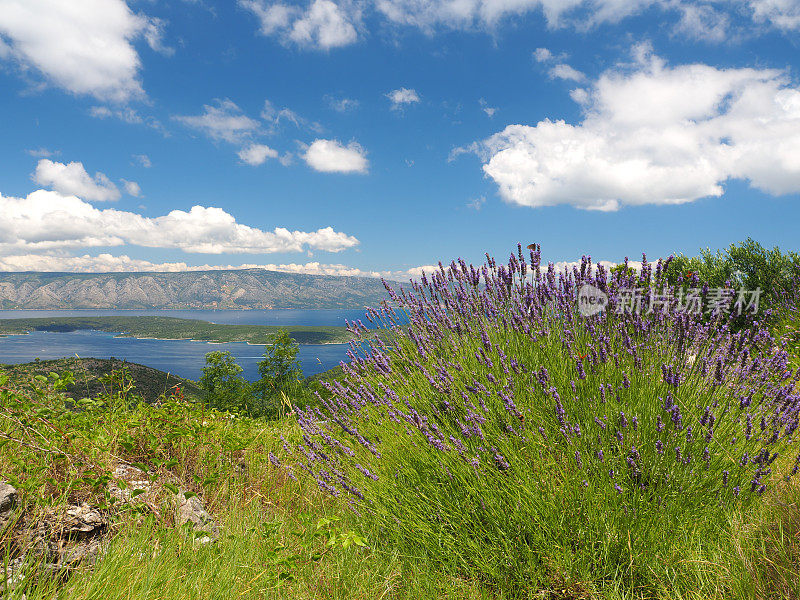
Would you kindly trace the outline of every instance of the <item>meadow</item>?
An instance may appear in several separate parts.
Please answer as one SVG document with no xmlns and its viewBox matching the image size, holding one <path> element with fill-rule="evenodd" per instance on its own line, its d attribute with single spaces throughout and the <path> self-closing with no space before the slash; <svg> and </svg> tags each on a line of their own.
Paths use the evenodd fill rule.
<svg viewBox="0 0 800 600">
<path fill-rule="evenodd" d="M 42 598 L 690 598 L 800 598 L 800 449 L 796 437 L 800 413 L 798 354 L 798 262 L 795 255 L 772 254 L 749 241 L 718 253 L 605 270 L 588 260 L 562 273 L 540 262 L 540 248 L 517 249 L 504 264 L 490 258 L 478 267 L 456 262 L 402 290 L 387 290 L 390 301 L 349 327 L 353 339 L 350 360 L 334 378 L 323 378 L 320 397 L 278 420 L 256 419 L 189 401 L 178 384 L 153 405 L 141 402 L 127 374 L 118 371 L 94 397 L 72 400 L 62 393 L 75 379 L 70 373 L 0 375 L 0 478 L 20 490 L 20 503 L 1 535 L 4 567 L 19 564 L 11 597 Z M 98 508 L 105 520 L 102 557 L 95 563 L 54 570 L 36 549 L 28 526 L 81 501 Z M 198 544 L 199 533 L 176 525 L 175 496 L 200 496 L 220 529 L 214 543 Z M 145 503 L 119 503 L 109 492 L 116 466 L 133 465 L 162 487 Z M 751 303 L 736 306 L 737 293 L 764 272 L 762 257 L 769 268 L 782 261 L 766 283 L 758 312 Z M 608 295 L 607 309 L 589 317 L 579 313 L 579 297 L 587 285 Z M 695 289 L 705 309 L 688 311 L 685 301 Z M 644 290 L 640 306 L 630 302 L 629 290 Z M 374 336 L 375 325 L 391 332 L 391 338 Z"/>
</svg>

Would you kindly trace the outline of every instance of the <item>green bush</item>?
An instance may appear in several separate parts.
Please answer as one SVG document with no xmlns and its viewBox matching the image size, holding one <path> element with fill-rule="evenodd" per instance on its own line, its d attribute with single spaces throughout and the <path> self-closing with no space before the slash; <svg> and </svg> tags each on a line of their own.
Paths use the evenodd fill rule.
<svg viewBox="0 0 800 600">
<path fill-rule="evenodd" d="M 200 386 L 208 392 L 206 401 L 209 406 L 218 410 L 234 412 L 246 412 L 251 403 L 252 391 L 251 385 L 240 376 L 243 370 L 236 362 L 231 353 L 227 351 L 215 351 L 205 354 L 206 364 L 202 370 L 202 375 L 199 381 Z"/>
<path fill-rule="evenodd" d="M 762 290 L 761 309 L 775 309 L 789 295 L 794 294 L 800 275 L 800 255 L 794 252 L 782 252 L 778 247 L 768 250 L 749 237 L 745 242 L 732 244 L 726 249 L 713 252 L 709 249 L 702 251 L 700 256 L 692 257 L 681 255 L 674 258 L 668 274 L 669 282 L 674 285 L 680 284 L 692 279 L 695 274 L 698 281 L 714 288 L 730 285 L 735 289 Z"/>
</svg>

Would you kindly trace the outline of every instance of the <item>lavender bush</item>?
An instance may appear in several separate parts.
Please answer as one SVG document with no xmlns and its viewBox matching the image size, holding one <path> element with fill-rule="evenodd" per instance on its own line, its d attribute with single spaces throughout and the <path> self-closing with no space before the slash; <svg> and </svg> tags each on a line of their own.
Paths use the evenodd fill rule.
<svg viewBox="0 0 800 600">
<path fill-rule="evenodd" d="M 540 250 L 535 245 L 526 258 L 521 248 L 503 265 L 490 258 L 479 269 L 458 261 L 398 293 L 387 287 L 391 301 L 367 314 L 368 320 L 393 332 L 391 345 L 374 336 L 359 321 L 351 328 L 362 337 L 353 344 L 343 380 L 330 384 L 331 399 L 298 415 L 304 441 L 295 448 L 298 464 L 330 494 L 347 498 L 373 539 L 408 556 L 426 561 L 508 592 L 564 581 L 639 590 L 697 585 L 697 568 L 683 559 L 687 541 L 703 556 L 725 532 L 731 511 L 746 510 L 777 477 L 795 475 L 800 459 L 794 444 L 800 402 L 796 389 L 797 377 L 767 331 L 756 326 L 732 333 L 723 312 L 712 320 L 680 310 L 673 301 L 643 307 L 641 314 L 616 314 L 622 288 L 665 289 L 670 260 L 644 266 L 638 274 L 621 268 L 612 275 L 586 257 L 580 266 L 560 273 L 540 264 Z M 610 306 L 598 315 L 583 318 L 577 311 L 577 291 L 587 283 L 609 294 Z"/>
</svg>

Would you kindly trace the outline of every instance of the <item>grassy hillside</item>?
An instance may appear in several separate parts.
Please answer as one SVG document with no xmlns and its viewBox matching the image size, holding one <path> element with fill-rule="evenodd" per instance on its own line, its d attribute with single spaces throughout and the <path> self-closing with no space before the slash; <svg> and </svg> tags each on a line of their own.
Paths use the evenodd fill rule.
<svg viewBox="0 0 800 600">
<path fill-rule="evenodd" d="M 23 334 L 32 331 L 66 332 L 87 329 L 118 333 L 122 337 L 134 337 L 164 339 L 190 339 L 215 342 L 248 342 L 254 344 L 269 344 L 276 333 L 281 329 L 285 329 L 296 342 L 304 344 L 347 343 L 351 338 L 345 327 L 327 326 L 288 326 L 284 327 L 260 325 L 215 324 L 200 320 L 169 317 L 135 316 L 103 316 L 99 317 L 63 317 L 0 319 L 0 335 Z"/>
<path fill-rule="evenodd" d="M 38 375 L 47 377 L 51 372 L 63 373 L 68 371 L 74 373 L 74 381 L 62 390 L 70 398 L 96 397 L 105 392 L 118 391 L 118 385 L 108 380 L 113 372 L 126 369 L 130 376 L 133 392 L 149 403 L 156 401 L 162 395 L 171 393 L 175 388 L 180 388 L 187 399 L 202 400 L 206 394 L 195 382 L 147 366 L 115 359 L 104 359 L 71 357 L 53 360 L 39 360 L 28 363 L 13 365 L 2 365 L 2 369 L 11 377 L 10 381 L 17 387 L 23 386 Z"/>
<path fill-rule="evenodd" d="M 113 401 L 66 403 L 59 376 L 46 376 L 27 388 L 0 374 L 0 478 L 20 490 L 20 505 L 0 536 L 0 566 L 15 565 L 16 596 L 34 600 L 250 598 L 306 599 L 705 600 L 800 598 L 800 371 L 787 336 L 797 332 L 797 299 L 786 299 L 787 319 L 767 329 L 687 313 L 674 306 L 643 314 L 604 312 L 587 318 L 578 313 L 577 290 L 588 280 L 618 299 L 620 289 L 664 284 L 664 264 L 637 273 L 576 270 L 560 279 L 543 277 L 535 246 L 529 260 L 487 265 L 484 286 L 471 285 L 467 268 L 435 277 L 404 305 L 412 320 L 388 346 L 376 341 L 369 358 L 316 380 L 338 379 L 325 402 L 272 421 L 216 411 L 171 393 L 150 404 L 125 402 L 126 389 Z M 63 563 L 76 541 L 60 534 L 64 523 L 73 527 L 82 503 L 95 509 L 93 530 L 103 549 L 96 562 Z M 180 503 L 190 494 L 201 499 L 210 516 L 204 530 L 180 525 Z M 109 490 L 123 487 L 119 467 L 127 465 L 141 470 L 125 501 Z M 197 542 L 212 533 L 217 541 Z"/>
</svg>

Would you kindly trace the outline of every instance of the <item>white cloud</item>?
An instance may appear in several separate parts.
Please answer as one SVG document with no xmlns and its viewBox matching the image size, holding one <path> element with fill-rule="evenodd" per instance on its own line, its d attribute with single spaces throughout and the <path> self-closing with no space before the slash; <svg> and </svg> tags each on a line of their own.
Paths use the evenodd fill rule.
<svg viewBox="0 0 800 600">
<path fill-rule="evenodd" d="M 141 190 L 140 186 L 137 182 L 121 179 L 124 188 L 126 193 L 131 196 L 136 197 L 141 197 Z"/>
<path fill-rule="evenodd" d="M 549 72 L 551 78 L 559 79 L 577 82 L 581 82 L 586 78 L 584 74 L 565 63 L 559 63 L 552 67 Z"/>
<path fill-rule="evenodd" d="M 278 227 L 271 231 L 265 231 L 238 223 L 233 216 L 216 207 L 193 206 L 189 211 L 174 210 L 163 216 L 148 218 L 132 212 L 110 209 L 100 210 L 76 197 L 45 190 L 38 190 L 23 198 L 0 196 L 0 254 L 39 253 L 66 249 L 131 245 L 154 248 L 175 248 L 186 252 L 210 254 L 296 252 L 311 249 L 336 252 L 359 245 L 356 238 L 326 227 L 313 232 L 293 231 Z"/>
<path fill-rule="evenodd" d="M 490 107 L 484 98 L 480 98 L 479 101 L 482 110 L 486 113 L 488 117 L 492 118 L 498 109 L 495 107 Z"/>
<path fill-rule="evenodd" d="M 202 114 L 194 116 L 179 115 L 172 118 L 191 128 L 199 130 L 212 139 L 218 141 L 222 140 L 232 143 L 240 143 L 260 130 L 259 122 L 245 115 L 235 103 L 228 99 L 216 100 L 214 105 L 204 105 Z"/>
<path fill-rule="evenodd" d="M 156 18 L 149 18 L 144 29 L 143 34 L 148 45 L 151 49 L 166 56 L 170 56 L 174 54 L 174 49 L 165 45 L 163 41 L 165 24 L 163 20 Z"/>
<path fill-rule="evenodd" d="M 307 149 L 303 157 L 307 164 L 317 171 L 326 172 L 353 173 L 366 173 L 369 165 L 363 148 L 355 142 L 350 142 L 346 147 L 336 140 L 316 139 Z"/>
<path fill-rule="evenodd" d="M 319 123 L 310 121 L 289 108 L 285 107 L 279 110 L 267 99 L 261 112 L 261 118 L 270 125 L 270 133 L 276 133 L 281 124 L 285 122 L 292 123 L 296 128 L 305 129 L 318 133 L 322 132 L 323 128 Z"/>
<path fill-rule="evenodd" d="M 324 50 L 349 45 L 356 42 L 358 38 L 356 27 L 360 19 L 360 11 L 348 3 L 337 3 L 330 0 L 313 0 L 304 10 L 298 6 L 279 3 L 270 3 L 265 0 L 239 0 L 239 5 L 252 12 L 259 19 L 261 26 L 260 30 L 263 35 L 279 35 L 284 42 L 295 43 L 300 46 Z"/>
<path fill-rule="evenodd" d="M 278 152 L 268 146 L 261 144 L 251 144 L 238 152 L 238 156 L 243 162 L 252 166 L 257 166 L 263 164 L 269 158 L 278 158 Z"/>
<path fill-rule="evenodd" d="M 796 30 L 800 30 L 800 3 L 796 0 L 749 0 L 747 3 L 753 14 L 755 21 L 768 22 L 780 29 L 788 31 Z"/>
<path fill-rule="evenodd" d="M 330 108 L 338 112 L 347 112 L 356 109 L 359 105 L 358 100 L 342 97 L 344 98 L 339 98 L 327 95 L 324 98 Z"/>
<path fill-rule="evenodd" d="M 478 212 L 486 202 L 486 198 L 487 197 L 483 196 L 471 199 L 467 204 L 467 207 L 472 209 Z"/>
<path fill-rule="evenodd" d="M 144 96 L 139 74 L 141 61 L 133 45 L 137 38 L 145 37 L 152 47 L 163 50 L 160 40 L 161 23 L 144 15 L 133 13 L 123 0 L 0 0 L 0 44 L 5 50 L 0 52 L 0 59 L 11 59 L 17 62 L 23 70 L 33 68 L 53 84 L 75 94 L 91 95 L 103 101 L 124 102 Z"/>
<path fill-rule="evenodd" d="M 675 27 L 675 33 L 696 40 L 715 42 L 722 42 L 730 37 L 730 17 L 709 5 L 683 3 L 678 5 L 682 17 Z"/>
<path fill-rule="evenodd" d="M 32 149 L 26 150 L 26 153 L 31 156 L 37 158 L 50 158 L 61 153 L 58 151 L 51 151 L 43 147 L 36 149 Z"/>
<path fill-rule="evenodd" d="M 710 196 L 722 196 L 727 179 L 748 180 L 751 186 L 772 194 L 800 193 L 800 88 L 793 86 L 784 72 L 770 69 L 719 69 L 701 64 L 668 67 L 662 60 L 646 54 L 646 48 L 635 48 L 639 63 L 606 71 L 585 93 L 585 119 L 577 125 L 547 119 L 534 126 L 510 125 L 484 142 L 481 149 L 485 154 L 484 172 L 498 184 L 501 196 L 509 202 L 533 207 L 567 204 L 586 209 L 615 210 L 624 205 L 679 204 Z"/>
<path fill-rule="evenodd" d="M 150 159 L 147 155 L 143 154 L 133 154 L 132 157 L 136 163 L 145 168 L 152 168 L 152 163 Z"/>
<path fill-rule="evenodd" d="M 409 104 L 417 103 L 420 101 L 420 97 L 415 90 L 402 87 L 386 94 L 386 96 L 391 101 L 393 109 L 397 109 Z"/>
<path fill-rule="evenodd" d="M 81 162 L 71 162 L 66 164 L 52 161 L 48 159 L 43 159 L 38 162 L 35 172 L 32 176 L 32 180 L 40 185 L 47 186 L 64 195 L 75 195 L 87 200 L 102 201 L 113 201 L 120 199 L 120 192 L 116 186 L 105 174 L 97 172 L 93 178 L 86 171 Z"/>
<path fill-rule="evenodd" d="M 534 59 L 539 63 L 544 64 L 553 64 L 549 71 L 549 76 L 553 79 L 559 79 L 580 82 L 585 80 L 586 76 L 581 72 L 575 69 L 564 61 L 569 57 L 566 53 L 561 53 L 555 56 L 548 48 L 537 48 L 533 54 Z"/>
<path fill-rule="evenodd" d="M 190 265 L 184 262 L 154 262 L 142 259 L 134 259 L 127 255 L 116 255 L 102 253 L 98 255 L 69 256 L 62 254 L 39 255 L 35 254 L 0 256 L 0 272 L 18 272 L 22 271 L 99 273 L 116 272 L 174 272 L 245 269 L 257 269 L 300 274 L 384 278 L 388 280 L 403 281 L 421 276 L 422 271 L 430 273 L 434 270 L 438 270 L 438 266 L 415 267 L 407 270 L 367 270 L 342 264 L 313 262 L 301 263 L 259 263 L 231 265 Z"/>
<path fill-rule="evenodd" d="M 493 31 L 501 21 L 528 13 L 540 13 L 550 28 L 570 27 L 582 31 L 608 23 L 616 23 L 649 10 L 658 9 L 665 15 L 660 19 L 665 23 L 670 23 L 669 19 L 679 16 L 682 23 L 676 27 L 676 31 L 688 33 L 693 37 L 702 29 L 717 37 L 732 19 L 765 23 L 785 31 L 800 30 L 800 3 L 796 0 L 728 0 L 724 2 L 702 2 L 694 0 L 435 0 L 376 0 L 374 7 L 387 20 L 396 24 L 416 27 L 430 34 L 439 29 L 454 29 L 469 30 L 477 28 Z M 539 63 L 555 58 L 547 48 L 538 48 L 533 55 Z"/>
<path fill-rule="evenodd" d="M 127 106 L 125 107 L 112 109 L 107 106 L 94 106 L 89 109 L 90 116 L 100 119 L 116 118 L 128 124 L 143 125 L 159 131 L 163 134 L 167 135 L 161 122 L 153 116 L 143 116 L 136 110 Z"/>
</svg>

